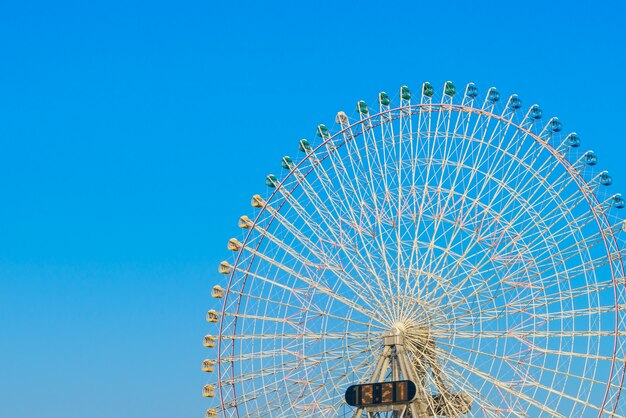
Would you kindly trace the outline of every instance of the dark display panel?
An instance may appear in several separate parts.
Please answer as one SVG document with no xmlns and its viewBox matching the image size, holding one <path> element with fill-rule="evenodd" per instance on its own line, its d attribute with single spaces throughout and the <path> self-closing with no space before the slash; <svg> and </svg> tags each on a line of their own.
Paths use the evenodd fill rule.
<svg viewBox="0 0 626 418">
<path fill-rule="evenodd" d="M 403 381 L 363 384 L 350 386 L 345 393 L 345 398 L 348 405 L 356 407 L 392 404 L 408 402 L 412 400 L 416 393 L 416 385 L 411 381 L 405 380 Z"/>
</svg>

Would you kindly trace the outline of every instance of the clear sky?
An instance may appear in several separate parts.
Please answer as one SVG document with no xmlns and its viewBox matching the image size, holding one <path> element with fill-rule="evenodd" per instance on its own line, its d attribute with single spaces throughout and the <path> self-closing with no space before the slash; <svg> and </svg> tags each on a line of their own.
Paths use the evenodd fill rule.
<svg viewBox="0 0 626 418">
<path fill-rule="evenodd" d="M 217 279 L 216 265 L 227 256 L 226 239 L 238 235 L 237 217 L 250 212 L 249 196 L 265 191 L 264 176 L 279 169 L 282 155 L 297 153 L 297 140 L 313 136 L 317 123 L 331 123 L 338 109 L 350 113 L 359 98 L 374 102 L 378 91 L 396 92 L 402 83 L 416 88 L 427 80 L 439 88 L 448 79 L 461 86 L 472 80 L 484 91 L 494 84 L 504 97 L 517 92 L 526 105 L 540 103 L 546 116 L 558 115 L 566 130 L 578 131 L 585 147 L 597 151 L 599 166 L 612 172 L 614 190 L 626 192 L 624 109 L 626 62 L 625 7 L 622 2 L 484 2 L 476 1 L 336 2 L 176 2 L 127 0 L 38 2 L 25 0 L 0 2 L 0 418 L 200 417 L 208 404 L 199 396 L 206 377 L 199 369 L 206 350 L 200 345 L 208 327 L 203 316 L 213 303 L 208 292 Z"/>
</svg>

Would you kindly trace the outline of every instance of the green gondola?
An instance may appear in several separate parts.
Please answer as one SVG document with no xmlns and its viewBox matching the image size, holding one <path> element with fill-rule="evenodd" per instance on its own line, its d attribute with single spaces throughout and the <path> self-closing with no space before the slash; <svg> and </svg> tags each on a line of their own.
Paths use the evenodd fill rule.
<svg viewBox="0 0 626 418">
<path fill-rule="evenodd" d="M 390 102 L 390 99 L 387 93 L 385 92 L 380 92 L 378 96 L 378 100 L 380 105 L 385 106 L 389 106 Z"/>
<path fill-rule="evenodd" d="M 357 103 L 357 111 L 361 114 L 365 115 L 369 114 L 369 110 L 367 104 L 366 105 L 365 101 L 362 100 Z"/>
<path fill-rule="evenodd" d="M 444 85 L 444 94 L 448 96 L 454 96 L 455 92 L 455 88 L 454 84 L 450 81 L 446 81 Z"/>
<path fill-rule="evenodd" d="M 273 188 L 277 187 L 278 183 L 278 181 L 275 175 L 271 174 L 266 177 L 266 185 L 271 188 Z"/>
<path fill-rule="evenodd" d="M 409 88 L 406 86 L 402 86 L 400 89 L 400 94 L 402 99 L 407 101 L 411 99 L 411 94 Z"/>
<path fill-rule="evenodd" d="M 294 166 L 292 158 L 288 156 L 284 156 L 281 161 L 281 166 L 285 169 L 290 169 Z"/>
<path fill-rule="evenodd" d="M 299 143 L 299 150 L 302 152 L 308 153 L 311 152 L 312 149 L 310 143 L 305 139 L 301 139 Z"/>
<path fill-rule="evenodd" d="M 318 124 L 316 135 L 319 137 L 323 138 L 327 138 L 330 136 L 327 128 L 324 124 L 320 124 L 319 126 Z"/>
<path fill-rule="evenodd" d="M 422 86 L 422 94 L 427 97 L 432 97 L 434 93 L 434 90 L 432 86 L 429 82 L 425 82 Z"/>
</svg>

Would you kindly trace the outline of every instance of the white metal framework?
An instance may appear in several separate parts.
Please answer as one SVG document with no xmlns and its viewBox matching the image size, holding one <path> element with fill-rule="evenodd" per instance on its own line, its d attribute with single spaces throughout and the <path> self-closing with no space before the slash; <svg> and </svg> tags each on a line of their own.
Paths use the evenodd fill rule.
<svg viewBox="0 0 626 418">
<path fill-rule="evenodd" d="M 253 196 L 254 216 L 240 217 L 241 236 L 227 242 L 234 258 L 219 265 L 223 277 L 211 293 L 222 303 L 207 315 L 211 332 L 204 339 L 208 357 L 202 368 L 211 373 L 203 395 L 217 398 L 206 416 L 251 417 L 297 417 L 408 416 L 433 415 L 437 405 L 423 406 L 422 412 L 357 410 L 345 404 L 344 392 L 351 384 L 394 379 L 394 367 L 378 368 L 382 357 L 393 363 L 382 337 L 386 331 L 402 329 L 407 366 L 400 373 L 418 380 L 423 399 L 447 399 L 445 392 L 461 394 L 472 410 L 457 409 L 458 416 L 497 417 L 554 417 L 626 416 L 626 408 L 620 398 L 625 372 L 625 280 L 623 260 L 626 224 L 617 217 L 625 199 L 610 191 L 611 176 L 597 169 L 594 152 L 581 152 L 579 135 L 561 133 L 561 124 L 555 117 L 544 123 L 538 105 L 524 109 L 516 94 L 501 102 L 498 91 L 491 87 L 480 101 L 473 82 L 460 94 L 449 81 L 439 100 L 434 99 L 432 86 L 425 82 L 416 99 L 404 85 L 396 106 L 384 92 L 379 95 L 377 113 L 359 101 L 354 118 L 339 111 L 334 128 L 317 127 L 317 141 L 299 141 L 300 158 L 283 157 L 281 174 L 267 176 L 267 194 Z"/>
</svg>

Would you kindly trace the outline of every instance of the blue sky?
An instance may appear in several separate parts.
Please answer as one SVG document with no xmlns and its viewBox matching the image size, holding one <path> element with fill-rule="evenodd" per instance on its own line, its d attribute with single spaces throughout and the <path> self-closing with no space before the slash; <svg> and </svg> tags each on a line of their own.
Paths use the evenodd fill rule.
<svg viewBox="0 0 626 418">
<path fill-rule="evenodd" d="M 615 191 L 626 191 L 624 115 L 622 108 L 626 69 L 626 36 L 622 22 L 626 7 L 620 2 L 389 2 L 228 2 L 220 5 L 207 2 L 118 1 L 4 2 L 0 6 L 0 193 L 0 417 L 201 417 L 207 404 L 199 395 L 206 378 L 199 369 L 206 350 L 200 344 L 208 329 L 203 316 L 212 303 L 208 292 L 217 278 L 216 265 L 227 256 L 226 240 L 238 232 L 237 217 L 250 211 L 249 196 L 265 190 L 264 175 L 278 170 L 282 155 L 296 153 L 299 138 L 312 137 L 317 123 L 331 123 L 338 109 L 350 112 L 358 99 L 374 101 L 378 90 L 394 92 L 403 84 L 416 87 L 428 80 L 439 88 L 448 79 L 460 85 L 473 81 L 484 91 L 493 84 L 506 96 L 517 92 L 526 104 L 541 103 L 545 116 L 558 115 L 565 129 L 579 132 L 585 147 L 597 151 L 599 166 L 612 172 Z"/>
</svg>

